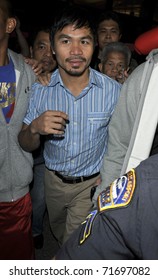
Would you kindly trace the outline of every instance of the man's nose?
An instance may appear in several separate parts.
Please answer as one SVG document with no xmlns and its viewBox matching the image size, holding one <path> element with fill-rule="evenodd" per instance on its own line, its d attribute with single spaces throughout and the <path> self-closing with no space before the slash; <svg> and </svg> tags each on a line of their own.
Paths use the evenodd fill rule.
<svg viewBox="0 0 158 280">
<path fill-rule="evenodd" d="M 70 53 L 73 54 L 82 54 L 82 49 L 80 44 L 78 43 L 73 43 L 71 47 Z"/>
<path fill-rule="evenodd" d="M 45 55 L 50 56 L 48 57 L 53 56 L 53 54 L 51 48 L 47 48 L 45 51 Z"/>
<path fill-rule="evenodd" d="M 106 38 L 111 38 L 111 33 L 112 32 L 108 31 L 106 33 Z"/>
</svg>

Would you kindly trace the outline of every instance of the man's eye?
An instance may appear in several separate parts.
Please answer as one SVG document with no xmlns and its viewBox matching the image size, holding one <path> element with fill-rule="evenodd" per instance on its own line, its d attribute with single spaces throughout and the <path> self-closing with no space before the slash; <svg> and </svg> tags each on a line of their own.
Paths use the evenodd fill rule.
<svg viewBox="0 0 158 280">
<path fill-rule="evenodd" d="M 118 65 L 117 68 L 121 70 L 125 68 L 125 66 L 123 65 Z"/>
<path fill-rule="evenodd" d="M 70 41 L 67 39 L 63 40 L 62 41 L 63 44 L 68 44 Z"/>
<path fill-rule="evenodd" d="M 109 62 L 107 62 L 107 65 L 112 66 L 113 66 L 113 63 Z"/>
<path fill-rule="evenodd" d="M 100 29 L 99 34 L 106 34 L 107 33 L 106 30 L 101 30 Z"/>
<path fill-rule="evenodd" d="M 40 51 L 41 50 L 45 49 L 45 46 L 41 45 L 42 46 L 39 46 Z"/>
<path fill-rule="evenodd" d="M 89 44 L 89 41 L 87 40 L 82 40 L 81 43 L 84 44 Z"/>
<path fill-rule="evenodd" d="M 112 29 L 111 32 L 114 33 L 119 34 L 119 31 L 114 29 Z"/>
</svg>

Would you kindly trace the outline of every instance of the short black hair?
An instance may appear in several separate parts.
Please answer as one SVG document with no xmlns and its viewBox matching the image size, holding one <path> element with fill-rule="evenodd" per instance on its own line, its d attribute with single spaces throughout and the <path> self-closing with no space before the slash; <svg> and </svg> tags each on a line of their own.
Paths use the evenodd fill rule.
<svg viewBox="0 0 158 280">
<path fill-rule="evenodd" d="M 50 36 L 51 24 L 47 24 L 47 23 L 42 25 L 36 26 L 30 31 L 28 40 L 29 44 L 29 46 L 32 46 L 33 48 L 34 43 L 39 32 L 42 32 L 49 33 L 49 37 Z"/>
<path fill-rule="evenodd" d="M 107 11 L 103 13 L 99 16 L 99 17 L 97 21 L 97 28 L 98 28 L 100 23 L 105 20 L 111 20 L 115 21 L 118 25 L 119 26 L 120 34 L 122 34 L 122 31 L 123 27 L 122 29 L 122 24 L 121 20 L 119 16 L 116 12 L 112 11 Z"/>
<path fill-rule="evenodd" d="M 80 7 L 76 5 L 74 5 L 70 7 L 67 7 L 58 12 L 54 19 L 53 24 L 51 28 L 51 32 L 50 36 L 51 40 L 51 45 L 54 46 L 54 37 L 57 32 L 62 30 L 65 26 L 72 24 L 76 26 L 75 27 L 76 29 L 80 28 L 85 27 L 89 28 L 93 36 L 94 40 L 94 45 L 96 42 L 96 26 L 93 19 L 91 14 L 90 14 L 86 8 Z"/>
</svg>

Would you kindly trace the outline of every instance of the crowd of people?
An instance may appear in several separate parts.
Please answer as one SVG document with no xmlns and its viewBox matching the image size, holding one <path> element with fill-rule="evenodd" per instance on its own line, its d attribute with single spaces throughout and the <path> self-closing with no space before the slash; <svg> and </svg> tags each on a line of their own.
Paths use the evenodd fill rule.
<svg viewBox="0 0 158 280">
<path fill-rule="evenodd" d="M 158 115 L 154 107 L 157 101 L 157 70 L 158 50 L 152 50 L 145 61 L 139 65 L 133 57 L 130 49 L 121 39 L 123 30 L 118 15 L 112 11 L 103 12 L 95 23 L 86 8 L 74 5 L 63 9 L 54 16 L 50 25 L 41 24 L 32 32 L 28 41 L 24 38 L 20 28 L 20 20 L 13 14 L 10 0 L 1 0 L 0 5 L 0 124 L 1 137 L 0 144 L 0 259 L 35 259 L 35 249 L 43 248 L 43 218 L 47 210 L 52 233 L 57 241 L 60 248 L 54 259 L 157 259 L 158 255 L 156 240 L 158 226 L 155 221 L 157 192 L 156 187 L 157 180 L 156 171 L 158 162 L 157 149 L 157 123 Z M 16 30 L 21 49 L 20 53 L 10 49 L 10 35 Z M 150 249 L 147 247 L 150 239 Z"/>
</svg>

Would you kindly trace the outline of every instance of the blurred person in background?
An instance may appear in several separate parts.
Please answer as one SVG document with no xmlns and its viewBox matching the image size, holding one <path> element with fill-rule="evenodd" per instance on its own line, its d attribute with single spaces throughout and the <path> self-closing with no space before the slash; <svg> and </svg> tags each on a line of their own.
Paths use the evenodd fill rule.
<svg viewBox="0 0 158 280">
<path fill-rule="evenodd" d="M 108 11 L 106 12 L 101 14 L 98 19 L 96 24 L 97 26 L 97 43 L 93 56 L 91 63 L 91 67 L 99 71 L 100 71 L 99 66 L 99 64 L 101 60 L 101 54 L 104 47 L 105 46 L 112 42 L 117 42 L 121 41 L 123 29 L 122 31 L 122 23 L 119 16 L 116 12 L 112 11 Z M 133 58 L 131 57 L 129 73 L 131 73 L 138 65 L 137 61 Z M 132 57 L 132 52 L 131 55 Z"/>
<path fill-rule="evenodd" d="M 91 67 L 99 71 L 98 63 L 99 64 L 100 63 L 101 53 L 105 45 L 106 46 L 108 43 L 113 42 L 119 42 L 122 36 L 122 27 L 121 22 L 118 16 L 115 12 L 109 11 L 106 12 L 101 14 L 98 19 L 96 24 L 97 34 L 97 42 L 92 59 L 91 63 Z"/>
<path fill-rule="evenodd" d="M 32 218 L 32 229 L 35 249 L 41 249 L 44 243 L 43 230 L 43 223 L 44 215 L 46 211 L 46 206 L 44 188 L 44 176 L 45 166 L 43 154 L 43 150 L 44 146 L 45 136 L 41 136 L 41 144 L 39 148 L 33 152 L 34 164 L 34 175 L 32 183 L 30 187 L 30 191 L 32 200 L 33 213 Z M 42 74 L 46 75 L 52 73 L 56 69 L 57 65 L 56 59 L 52 52 L 51 48 L 50 37 L 50 27 L 47 23 L 46 25 L 38 26 L 30 35 L 30 51 L 31 57 L 37 61 L 42 64 Z"/>
<path fill-rule="evenodd" d="M 110 43 L 103 48 L 101 55 L 101 61 L 98 66 L 101 73 L 106 74 L 106 75 L 119 82 L 120 83 L 124 83 L 128 76 L 129 66 L 130 68 L 131 52 L 130 50 L 124 43 L 120 42 L 113 42 L 111 43 Z"/>
</svg>

